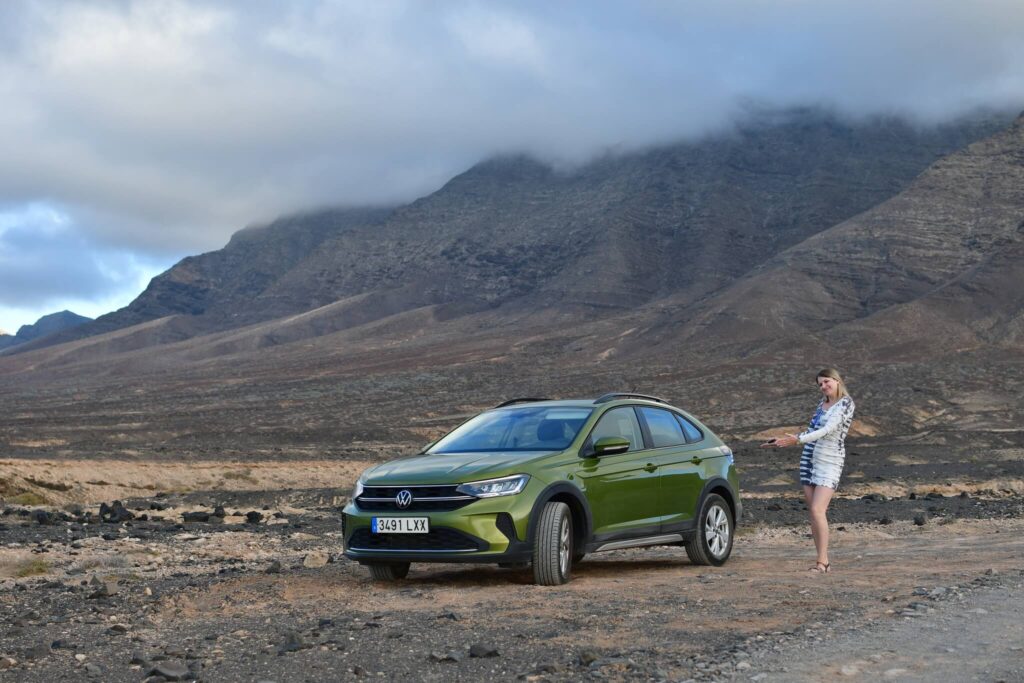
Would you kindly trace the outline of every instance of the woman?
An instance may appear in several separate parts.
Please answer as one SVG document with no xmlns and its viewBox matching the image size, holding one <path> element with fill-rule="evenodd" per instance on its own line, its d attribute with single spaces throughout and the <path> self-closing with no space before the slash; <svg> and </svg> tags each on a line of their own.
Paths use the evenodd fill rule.
<svg viewBox="0 0 1024 683">
<path fill-rule="evenodd" d="M 839 482 L 845 458 L 845 439 L 852 421 L 855 406 L 838 371 L 833 368 L 826 368 L 817 374 L 816 381 L 823 396 L 810 423 L 809 429 L 798 435 L 788 434 L 765 443 L 762 447 L 785 447 L 804 444 L 800 465 L 800 478 L 809 512 L 812 533 L 817 553 L 817 561 L 811 572 L 824 573 L 831 571 L 828 550 L 829 532 L 826 511 Z"/>
</svg>

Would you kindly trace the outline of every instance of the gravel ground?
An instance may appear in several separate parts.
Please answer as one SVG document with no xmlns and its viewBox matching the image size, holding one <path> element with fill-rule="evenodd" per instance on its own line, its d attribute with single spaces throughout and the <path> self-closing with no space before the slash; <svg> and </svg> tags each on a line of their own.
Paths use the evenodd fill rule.
<svg viewBox="0 0 1024 683">
<path fill-rule="evenodd" d="M 693 567 L 681 548 L 663 547 L 609 552 L 587 557 L 564 588 L 532 586 L 530 572 L 457 565 L 415 565 L 408 579 L 392 585 L 372 584 L 365 569 L 341 557 L 337 507 L 323 504 L 337 493 L 329 488 L 280 492 L 188 493 L 125 501 L 130 521 L 113 508 L 102 522 L 96 507 L 41 515 L 38 508 L 7 506 L 0 524 L 0 680 L 205 681 L 314 681 L 336 679 L 480 680 L 815 680 L 820 670 L 836 671 L 852 680 L 922 680 L 939 638 L 923 638 L 920 629 L 960 629 L 960 643 L 977 654 L 959 662 L 966 680 L 1017 680 L 1013 643 L 984 650 L 987 630 L 965 639 L 963 629 L 980 623 L 994 633 L 1019 596 L 1024 548 L 1024 499 L 1013 495 L 995 497 L 840 498 L 834 502 L 834 573 L 821 576 L 806 573 L 814 557 L 799 500 L 792 497 L 750 497 L 732 560 L 722 568 Z"/>
<path fill-rule="evenodd" d="M 913 605 L 900 610 L 898 619 L 877 620 L 868 628 L 850 626 L 838 632 L 828 628 L 823 639 L 811 633 L 778 649 L 760 648 L 751 661 L 751 671 L 756 667 L 762 675 L 758 681 L 816 681 L 833 677 L 849 680 L 922 681 L 1001 681 L 1007 683 L 1024 680 L 1024 623 L 1019 619 L 1024 606 L 1024 583 L 1021 571 L 1006 577 L 987 576 L 970 583 L 966 589 L 943 587 L 921 592 Z"/>
</svg>

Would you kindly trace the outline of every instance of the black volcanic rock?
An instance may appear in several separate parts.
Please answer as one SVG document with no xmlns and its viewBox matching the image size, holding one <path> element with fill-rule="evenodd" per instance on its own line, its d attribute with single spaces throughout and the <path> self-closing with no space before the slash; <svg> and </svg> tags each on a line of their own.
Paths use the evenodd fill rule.
<svg viewBox="0 0 1024 683">
<path fill-rule="evenodd" d="M 121 501 L 115 500 L 111 505 L 107 505 L 105 502 L 100 504 L 99 515 L 102 522 L 111 523 L 119 523 L 132 520 L 136 517 L 133 513 L 126 509 Z"/>
</svg>

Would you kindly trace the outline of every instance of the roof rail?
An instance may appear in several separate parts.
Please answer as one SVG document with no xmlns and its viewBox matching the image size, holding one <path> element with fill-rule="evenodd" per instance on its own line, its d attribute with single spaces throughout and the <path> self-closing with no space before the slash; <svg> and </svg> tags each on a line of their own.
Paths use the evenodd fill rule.
<svg viewBox="0 0 1024 683">
<path fill-rule="evenodd" d="M 500 408 L 504 407 L 518 403 L 531 402 L 540 402 L 552 400 L 547 398 L 525 397 L 520 398 L 516 398 L 508 400 L 494 407 L 496 408 Z"/>
<path fill-rule="evenodd" d="M 595 405 L 623 398 L 633 398 L 647 400 L 661 403 L 668 404 L 668 401 L 658 397 L 630 392 L 611 392 L 603 395 L 594 401 Z"/>
</svg>

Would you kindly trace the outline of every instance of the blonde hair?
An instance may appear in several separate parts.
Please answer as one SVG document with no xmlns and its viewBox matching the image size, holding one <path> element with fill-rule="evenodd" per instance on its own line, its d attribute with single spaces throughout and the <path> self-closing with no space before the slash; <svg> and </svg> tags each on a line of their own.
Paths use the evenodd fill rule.
<svg viewBox="0 0 1024 683">
<path fill-rule="evenodd" d="M 822 377 L 830 378 L 837 382 L 836 401 L 840 400 L 845 397 L 850 396 L 845 383 L 837 369 L 829 367 L 821 370 L 816 374 L 815 379 Z"/>
</svg>

